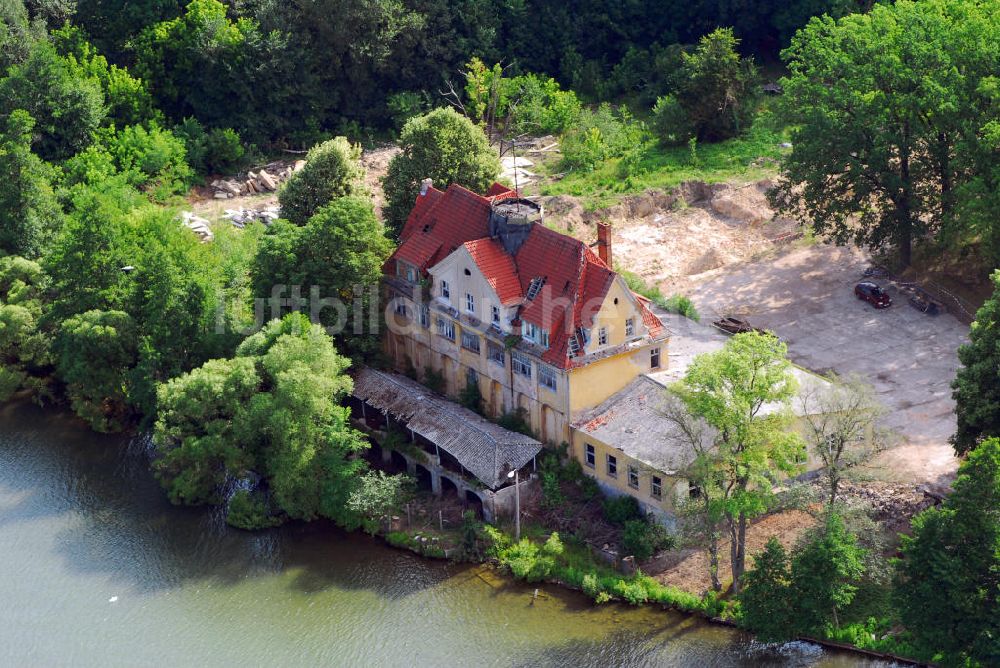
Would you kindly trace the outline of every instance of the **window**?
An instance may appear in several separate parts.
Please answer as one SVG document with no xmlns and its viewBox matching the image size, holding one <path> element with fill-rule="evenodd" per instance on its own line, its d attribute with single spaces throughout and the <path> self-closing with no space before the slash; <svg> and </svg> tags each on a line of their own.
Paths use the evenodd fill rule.
<svg viewBox="0 0 1000 668">
<path fill-rule="evenodd" d="M 532 300 L 535 298 L 545 282 L 545 277 L 536 277 L 531 280 L 526 296 L 527 300 Z"/>
<path fill-rule="evenodd" d="M 455 341 L 455 327 L 453 322 L 439 317 L 436 322 L 438 335 L 450 340 Z"/>
<path fill-rule="evenodd" d="M 468 293 L 465 295 L 466 299 L 466 311 L 470 313 L 475 313 L 475 297 L 471 294 Z"/>
<path fill-rule="evenodd" d="M 405 317 L 407 316 L 407 308 L 405 303 L 401 300 L 397 300 L 395 304 L 394 310 L 396 314 Z"/>
<path fill-rule="evenodd" d="M 501 345 L 491 341 L 488 341 L 488 358 L 490 361 L 498 364 L 504 367 L 504 351 Z"/>
<path fill-rule="evenodd" d="M 588 444 L 585 447 L 585 464 L 590 468 L 595 468 L 595 463 L 596 459 L 595 454 L 595 450 L 594 445 Z"/>
<path fill-rule="evenodd" d="M 570 357 L 574 357 L 578 355 L 580 351 L 579 339 L 574 335 L 569 338 L 568 342 L 568 346 Z"/>
<path fill-rule="evenodd" d="M 625 333 L 626 337 L 630 337 L 634 336 L 635 329 L 634 324 L 634 318 L 629 318 L 625 320 Z"/>
<path fill-rule="evenodd" d="M 629 464 L 628 469 L 628 486 L 634 489 L 639 489 L 639 472 L 637 467 Z"/>
<path fill-rule="evenodd" d="M 477 371 L 472 368 L 468 368 L 466 373 L 467 385 L 478 385 L 479 376 Z"/>
<path fill-rule="evenodd" d="M 615 456 L 609 454 L 606 457 L 607 474 L 609 477 L 616 478 L 617 476 L 617 460 Z"/>
<path fill-rule="evenodd" d="M 480 339 L 477 334 L 463 331 L 461 337 L 461 343 L 462 347 L 478 354 L 480 351 Z"/>
<path fill-rule="evenodd" d="M 518 351 L 512 350 L 511 353 L 512 368 L 514 372 L 524 376 L 527 378 L 531 378 L 531 362 L 529 358 Z"/>
<path fill-rule="evenodd" d="M 650 491 L 652 498 L 658 500 L 662 500 L 662 479 L 657 476 L 651 476 L 651 484 Z"/>
<path fill-rule="evenodd" d="M 660 348 L 658 347 L 650 350 L 650 369 L 656 369 L 660 368 Z"/>
<path fill-rule="evenodd" d="M 448 282 L 444 280 L 440 280 L 441 292 L 441 296 L 446 299 L 450 299 L 450 288 Z"/>
<path fill-rule="evenodd" d="M 429 328 L 430 324 L 429 306 L 425 305 L 421 305 L 419 312 L 419 321 L 421 326 L 425 328 Z"/>
<path fill-rule="evenodd" d="M 530 341 L 547 348 L 549 345 L 549 335 L 547 330 L 542 329 L 531 323 L 525 322 L 523 328 L 523 336 Z"/>
<path fill-rule="evenodd" d="M 538 367 L 538 378 L 539 384 L 555 392 L 557 388 L 555 371 L 550 367 L 539 364 Z"/>
<path fill-rule="evenodd" d="M 608 341 L 608 333 L 606 327 L 600 327 L 598 331 L 598 345 L 601 346 L 607 345 Z"/>
<path fill-rule="evenodd" d="M 549 348 L 549 334 L 548 330 L 539 330 L 539 338 L 538 343 L 545 348 Z"/>
<path fill-rule="evenodd" d="M 500 307 L 493 305 L 491 308 L 491 322 L 497 325 L 500 325 Z"/>
<path fill-rule="evenodd" d="M 402 278 L 411 283 L 416 281 L 416 271 L 413 266 L 401 261 L 397 261 L 397 275 Z"/>
</svg>

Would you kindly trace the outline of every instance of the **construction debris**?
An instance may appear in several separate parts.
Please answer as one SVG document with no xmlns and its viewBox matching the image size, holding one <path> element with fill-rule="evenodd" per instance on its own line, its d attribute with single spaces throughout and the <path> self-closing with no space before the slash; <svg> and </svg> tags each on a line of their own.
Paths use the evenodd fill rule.
<svg viewBox="0 0 1000 668">
<path fill-rule="evenodd" d="M 214 191 L 213 198 L 218 199 L 230 199 L 238 196 L 274 192 L 296 172 L 300 171 L 306 164 L 304 160 L 291 161 L 276 161 L 268 164 L 256 171 L 251 170 L 244 175 L 223 179 L 217 179 L 210 184 Z"/>
<path fill-rule="evenodd" d="M 280 207 L 276 205 L 261 209 L 247 209 L 241 208 L 237 210 L 226 209 L 222 217 L 231 222 L 233 226 L 242 229 L 248 224 L 257 221 L 265 225 L 269 225 L 280 217 Z"/>
<path fill-rule="evenodd" d="M 183 212 L 181 215 L 182 225 L 187 228 L 193 231 L 200 239 L 204 243 L 210 242 L 214 239 L 214 235 L 209 226 L 209 221 L 196 215 L 191 212 Z"/>
</svg>

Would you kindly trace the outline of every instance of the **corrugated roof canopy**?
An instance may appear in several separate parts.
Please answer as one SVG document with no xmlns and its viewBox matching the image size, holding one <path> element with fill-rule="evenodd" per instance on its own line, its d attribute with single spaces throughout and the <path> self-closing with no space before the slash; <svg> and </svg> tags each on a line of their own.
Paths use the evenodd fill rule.
<svg viewBox="0 0 1000 668">
<path fill-rule="evenodd" d="M 525 466 L 541 451 L 542 444 L 533 438 L 504 429 L 469 410 L 433 393 L 422 385 L 404 376 L 362 367 L 355 377 L 353 396 L 405 423 L 409 429 L 432 442 L 456 458 L 462 466 L 492 490 L 504 484 L 507 472 Z"/>
</svg>

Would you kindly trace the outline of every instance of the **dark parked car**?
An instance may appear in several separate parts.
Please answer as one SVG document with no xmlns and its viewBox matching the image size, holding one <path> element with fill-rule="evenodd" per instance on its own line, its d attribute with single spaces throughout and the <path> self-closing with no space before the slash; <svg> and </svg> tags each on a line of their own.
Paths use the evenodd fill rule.
<svg viewBox="0 0 1000 668">
<path fill-rule="evenodd" d="M 868 281 L 864 281 L 857 284 L 854 289 L 854 293 L 857 298 L 868 302 L 874 307 L 879 309 L 891 307 L 892 301 L 888 294 L 879 286 L 873 282 Z"/>
</svg>

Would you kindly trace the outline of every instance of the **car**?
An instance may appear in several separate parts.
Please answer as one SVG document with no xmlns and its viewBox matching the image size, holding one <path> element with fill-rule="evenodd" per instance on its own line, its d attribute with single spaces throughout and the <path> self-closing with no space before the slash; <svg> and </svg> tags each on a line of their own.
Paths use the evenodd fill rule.
<svg viewBox="0 0 1000 668">
<path fill-rule="evenodd" d="M 857 284 L 854 289 L 854 293 L 857 298 L 867 302 L 877 309 L 887 308 L 891 306 L 892 301 L 888 294 L 876 283 L 869 281 L 864 281 Z"/>
</svg>

